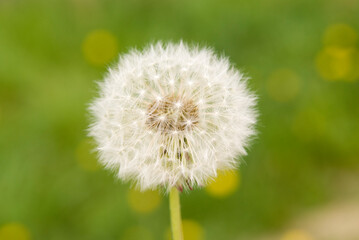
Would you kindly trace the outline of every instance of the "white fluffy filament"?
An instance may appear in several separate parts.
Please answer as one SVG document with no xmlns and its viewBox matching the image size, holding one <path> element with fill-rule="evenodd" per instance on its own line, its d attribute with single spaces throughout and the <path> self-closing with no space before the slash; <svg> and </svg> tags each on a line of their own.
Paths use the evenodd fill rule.
<svg viewBox="0 0 359 240">
<path fill-rule="evenodd" d="M 246 81 L 240 72 L 231 67 L 227 59 L 217 57 L 210 49 L 191 48 L 183 43 L 163 45 L 159 43 L 146 48 L 142 53 L 134 50 L 120 58 L 118 65 L 110 70 L 104 81 L 100 83 L 100 96 L 91 104 L 90 109 L 94 119 L 90 127 L 90 135 L 96 139 L 101 163 L 117 172 L 120 179 L 127 180 L 134 180 L 142 190 L 161 186 L 165 188 L 200 185 L 204 185 L 208 179 L 216 176 L 218 170 L 231 169 L 237 166 L 236 157 L 247 154 L 245 149 L 249 139 L 254 133 L 253 127 L 256 121 L 255 107 L 255 97 L 247 90 Z"/>
</svg>

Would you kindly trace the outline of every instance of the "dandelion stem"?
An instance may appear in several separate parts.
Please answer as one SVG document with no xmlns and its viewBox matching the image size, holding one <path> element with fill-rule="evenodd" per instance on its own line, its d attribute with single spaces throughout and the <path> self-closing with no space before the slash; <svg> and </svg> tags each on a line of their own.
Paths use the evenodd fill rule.
<svg viewBox="0 0 359 240">
<path fill-rule="evenodd" d="M 181 220 L 180 203 L 179 191 L 174 187 L 173 187 L 170 192 L 169 200 L 170 202 L 170 208 L 171 222 L 172 234 L 173 240 L 183 240 L 182 224 Z"/>
</svg>

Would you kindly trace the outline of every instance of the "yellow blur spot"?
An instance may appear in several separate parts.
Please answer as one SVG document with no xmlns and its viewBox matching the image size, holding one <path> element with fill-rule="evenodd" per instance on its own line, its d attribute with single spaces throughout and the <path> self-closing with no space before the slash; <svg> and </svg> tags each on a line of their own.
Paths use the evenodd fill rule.
<svg viewBox="0 0 359 240">
<path fill-rule="evenodd" d="M 279 102 L 285 102 L 289 101 L 293 99 L 298 95 L 300 87 L 300 80 L 298 76 L 292 71 L 288 69 L 280 69 L 272 73 L 267 82 L 267 90 L 270 97 L 275 100 Z"/>
<path fill-rule="evenodd" d="M 345 47 L 354 47 L 358 39 L 358 34 L 353 28 L 346 24 L 335 24 L 330 26 L 326 29 L 324 36 L 324 44 L 328 46 Z"/>
<path fill-rule="evenodd" d="M 82 48 L 85 59 L 91 64 L 97 66 L 101 66 L 107 63 L 113 59 L 116 55 L 118 50 L 118 46 L 117 41 L 115 36 L 109 32 L 105 30 L 96 30 L 89 33 L 86 37 L 83 42 Z"/>
<path fill-rule="evenodd" d="M 76 150 L 76 158 L 77 162 L 82 169 L 88 171 L 95 171 L 99 169 L 99 163 L 98 165 L 96 154 L 93 152 L 95 147 L 93 141 L 90 139 L 85 139 L 81 141 Z"/>
<path fill-rule="evenodd" d="M 182 224 L 183 228 L 184 239 L 189 240 L 203 240 L 204 238 L 204 232 L 200 224 L 192 220 L 183 220 Z"/>
<path fill-rule="evenodd" d="M 30 238 L 30 234 L 28 230 L 24 225 L 17 223 L 9 223 L 0 227 L 0 240 L 29 240 Z"/>
<path fill-rule="evenodd" d="M 279 240 L 314 240 L 309 234 L 303 231 L 299 230 L 291 230 L 284 234 L 282 238 Z"/>
<path fill-rule="evenodd" d="M 143 227 L 137 226 L 129 228 L 125 231 L 125 232 L 121 240 L 154 240 L 153 234 L 147 229 Z"/>
<path fill-rule="evenodd" d="M 187 240 L 203 240 L 204 238 L 204 231 L 200 224 L 193 220 L 186 219 L 182 221 L 183 235 L 184 239 Z M 166 231 L 166 235 L 165 239 L 171 240 L 172 239 L 171 234 L 171 230 L 170 228 Z"/>
<path fill-rule="evenodd" d="M 359 54 L 358 50 L 354 48 L 332 47 L 326 47 L 317 55 L 316 62 L 316 66 L 319 73 L 324 79 L 329 80 L 335 81 L 336 80 L 353 81 L 359 78 Z"/>
<path fill-rule="evenodd" d="M 134 189 L 130 189 L 128 193 L 128 202 L 130 207 L 135 211 L 139 213 L 149 213 L 153 211 L 157 208 L 158 208 L 161 202 L 161 197 L 157 191 L 149 191 L 141 192 Z"/>
<path fill-rule="evenodd" d="M 217 178 L 210 182 L 206 188 L 206 191 L 211 195 L 215 197 L 222 198 L 226 197 L 234 193 L 238 187 L 240 179 L 238 171 L 228 171 L 224 172 L 219 172 Z"/>
</svg>

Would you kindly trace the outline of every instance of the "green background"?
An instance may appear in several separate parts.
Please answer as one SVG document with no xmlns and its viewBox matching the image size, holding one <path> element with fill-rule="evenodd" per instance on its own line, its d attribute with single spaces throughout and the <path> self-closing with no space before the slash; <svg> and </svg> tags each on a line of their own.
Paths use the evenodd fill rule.
<svg viewBox="0 0 359 240">
<path fill-rule="evenodd" d="M 144 215 L 130 209 L 127 196 L 130 185 L 122 183 L 106 171 L 82 160 L 95 157 L 84 144 L 88 122 L 87 105 L 96 95 L 96 81 L 101 79 L 109 65 L 114 63 L 117 57 L 95 64 L 87 59 L 84 43 L 91 32 L 101 29 L 111 34 L 117 46 L 116 55 L 135 47 L 141 48 L 154 41 L 184 41 L 213 47 L 217 53 L 227 55 L 235 66 L 251 76 L 250 86 L 259 96 L 258 109 L 259 113 L 258 132 L 240 169 L 240 187 L 235 193 L 225 198 L 215 198 L 202 189 L 182 195 L 182 213 L 184 218 L 194 220 L 202 227 L 205 239 L 257 239 L 272 233 L 282 234 L 290 228 L 290 222 L 303 213 L 310 212 L 332 202 L 358 199 L 359 163 L 359 97 L 357 49 L 356 35 L 359 30 L 359 0 L 307 0 L 299 1 L 275 0 L 271 1 L 257 0 L 248 1 L 162 0 L 105 1 L 95 0 L 43 0 L 1 0 L 0 5 L 0 227 L 12 222 L 23 224 L 33 239 L 164 239 L 169 225 L 168 198 L 163 195 L 159 207 Z M 325 40 L 326 33 L 333 24 L 347 24 L 355 33 L 338 33 L 333 44 Z M 328 48 L 334 49 L 334 60 L 318 57 L 323 49 Z M 129 234 L 127 230 L 133 226 L 142 226 L 149 234 Z M 355 76 L 350 78 L 339 72 L 347 66 Z M 104 47 L 100 42 L 96 48 L 101 52 Z M 329 70 L 319 68 L 321 61 Z M 288 82 L 287 77 L 296 79 Z M 336 79 L 328 79 L 328 75 Z"/>
</svg>

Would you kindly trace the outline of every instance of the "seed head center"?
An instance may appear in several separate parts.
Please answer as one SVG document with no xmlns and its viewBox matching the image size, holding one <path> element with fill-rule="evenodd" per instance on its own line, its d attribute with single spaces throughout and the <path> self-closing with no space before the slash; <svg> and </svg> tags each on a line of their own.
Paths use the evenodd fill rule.
<svg viewBox="0 0 359 240">
<path fill-rule="evenodd" d="M 190 99 L 179 96 L 172 95 L 168 95 L 159 99 L 159 98 L 154 101 L 148 106 L 147 113 L 147 117 L 146 124 L 149 128 L 154 130 L 159 131 L 164 134 L 175 133 L 181 132 L 187 130 L 191 130 L 198 124 L 199 120 L 199 113 L 198 106 Z"/>
</svg>

